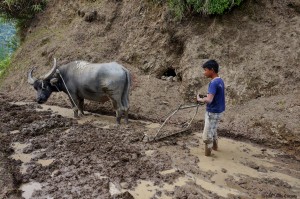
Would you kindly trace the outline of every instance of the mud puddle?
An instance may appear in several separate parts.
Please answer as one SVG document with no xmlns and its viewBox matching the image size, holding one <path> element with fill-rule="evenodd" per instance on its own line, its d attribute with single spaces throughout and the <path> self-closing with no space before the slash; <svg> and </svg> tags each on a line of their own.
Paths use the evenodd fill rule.
<svg viewBox="0 0 300 199">
<path fill-rule="evenodd" d="M 259 197 L 248 193 L 250 191 L 238 185 L 245 183 L 263 189 L 270 186 L 270 184 L 282 183 L 284 188 L 275 186 L 275 189 L 279 189 L 280 194 L 277 196 L 283 196 L 287 198 L 292 198 L 300 193 L 300 186 L 299 175 L 300 173 L 298 169 L 291 169 L 289 164 L 277 160 L 276 157 L 284 155 L 283 152 L 272 149 L 263 148 L 256 145 L 236 141 L 224 138 L 219 139 L 219 151 L 213 151 L 211 157 L 204 156 L 204 144 L 201 143 L 200 133 L 196 133 L 193 137 L 195 139 L 199 139 L 200 143 L 198 147 L 188 146 L 188 154 L 197 158 L 197 175 L 189 166 L 185 166 L 186 160 L 180 152 L 178 155 L 173 156 L 172 160 L 174 169 L 169 171 L 181 170 L 185 173 L 184 177 L 179 178 L 180 181 L 189 182 L 193 182 L 197 186 L 199 186 L 207 191 L 226 198 L 232 195 L 246 197 L 252 196 Z M 171 153 L 178 153 L 178 150 L 169 146 L 167 147 L 162 147 L 159 151 L 170 154 Z M 253 185 L 250 179 L 255 179 L 259 182 L 257 185 Z M 264 179 L 268 182 L 259 184 L 261 179 Z M 295 194 L 288 195 L 289 191 Z M 297 161 L 293 163 L 297 165 Z"/>
<path fill-rule="evenodd" d="M 39 152 L 29 153 L 24 153 L 23 151 L 32 144 L 28 143 L 25 143 L 15 142 L 11 144 L 11 146 L 14 150 L 14 152 L 11 156 L 11 158 L 15 160 L 19 160 L 22 162 L 21 165 L 20 170 L 21 174 L 26 174 L 26 170 L 29 168 L 30 164 L 34 164 L 33 163 L 32 159 L 36 157 L 43 150 L 39 150 Z M 38 182 L 32 181 L 31 182 L 22 184 L 19 189 L 22 193 L 22 197 L 26 199 L 28 199 L 32 198 L 32 195 L 34 192 L 42 189 L 42 184 Z M 39 159 L 35 162 L 43 166 L 47 166 L 51 164 L 55 159 Z M 17 131 L 13 131 L 12 134 L 13 134 Z M 46 197 L 49 198 L 51 197 Z"/>
<path fill-rule="evenodd" d="M 23 193 L 22 192 L 22 197 L 24 197 L 26 199 L 30 199 L 32 196 L 35 190 L 36 191 L 37 191 L 42 189 L 42 185 L 40 183 L 36 182 L 32 182 L 24 184 L 20 187 L 20 189 Z"/>
<path fill-rule="evenodd" d="M 26 173 L 26 169 L 28 168 L 28 163 L 30 163 L 32 158 L 36 157 L 35 156 L 34 154 L 27 154 L 23 153 L 23 151 L 26 147 L 30 146 L 30 143 L 26 143 L 14 142 L 16 143 L 12 143 L 11 147 L 13 148 L 15 152 L 11 156 L 11 158 L 16 160 L 20 160 L 22 163 L 20 170 L 20 171 L 22 174 Z"/>
<path fill-rule="evenodd" d="M 72 109 L 55 106 L 51 105 L 41 104 L 40 107 L 35 109 L 37 111 L 51 111 L 56 114 L 60 115 L 64 117 L 70 118 L 74 118 L 74 114 Z M 101 115 L 88 112 L 85 111 L 86 116 L 81 117 L 77 120 L 79 124 L 83 124 L 87 122 L 90 122 L 96 120 L 102 121 L 107 123 L 112 123 L 112 125 L 115 121 L 114 117 L 110 116 Z M 24 105 L 33 104 L 35 103 L 27 102 L 16 102 L 13 104 L 20 105 Z"/>
<path fill-rule="evenodd" d="M 113 116 L 102 115 L 85 111 L 84 112 L 85 115 L 80 117 L 81 118 L 76 118 L 77 122 L 80 124 L 89 123 L 93 122 L 92 123 L 97 125 L 103 128 L 109 129 L 111 126 L 116 124 L 116 118 Z M 37 108 L 34 110 L 39 111 L 51 111 L 55 114 L 57 114 L 67 118 L 74 118 L 74 114 L 73 110 L 69 108 L 65 108 L 57 106 L 51 105 L 42 104 L 38 106 L 41 108 Z M 129 122 L 135 122 L 147 124 L 149 125 L 149 128 L 156 128 L 157 124 L 153 124 L 153 127 L 151 126 L 152 124 L 153 123 L 145 121 L 139 120 L 130 120 L 129 118 Z M 34 104 L 36 103 L 30 102 L 24 102 L 18 101 L 20 102 L 15 102 L 12 104 L 21 105 L 25 105 Z"/>
<path fill-rule="evenodd" d="M 11 156 L 12 159 L 16 160 L 20 160 L 22 163 L 20 170 L 21 174 L 25 174 L 27 169 L 30 165 L 30 163 L 35 163 L 40 164 L 43 166 L 48 166 L 56 159 L 42 159 L 32 160 L 35 158 L 39 155 L 45 150 L 43 149 L 42 149 L 35 151 L 31 153 L 24 153 L 24 151 L 26 148 L 31 146 L 31 144 L 29 143 L 27 143 L 13 142 L 10 147 L 14 149 L 14 152 Z"/>
</svg>

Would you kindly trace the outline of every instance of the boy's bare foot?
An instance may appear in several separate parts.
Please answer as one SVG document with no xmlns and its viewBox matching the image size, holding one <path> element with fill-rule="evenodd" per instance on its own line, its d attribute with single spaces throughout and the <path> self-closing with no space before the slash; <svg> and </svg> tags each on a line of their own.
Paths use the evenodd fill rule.
<svg viewBox="0 0 300 199">
<path fill-rule="evenodd" d="M 212 148 L 209 148 L 207 143 L 206 145 L 205 143 L 205 156 L 210 156 L 211 154 Z"/>
<path fill-rule="evenodd" d="M 216 151 L 218 150 L 218 140 L 213 140 L 213 144 L 212 149 Z"/>
</svg>

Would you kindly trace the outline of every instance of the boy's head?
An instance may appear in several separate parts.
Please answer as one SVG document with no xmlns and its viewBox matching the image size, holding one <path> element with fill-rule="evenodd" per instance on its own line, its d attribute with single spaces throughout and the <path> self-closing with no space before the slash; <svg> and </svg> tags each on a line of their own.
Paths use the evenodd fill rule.
<svg viewBox="0 0 300 199">
<path fill-rule="evenodd" d="M 202 66 L 203 69 L 207 69 L 212 70 L 216 73 L 218 73 L 219 69 L 219 64 L 214 60 L 210 60 L 206 62 L 202 65 Z"/>
</svg>

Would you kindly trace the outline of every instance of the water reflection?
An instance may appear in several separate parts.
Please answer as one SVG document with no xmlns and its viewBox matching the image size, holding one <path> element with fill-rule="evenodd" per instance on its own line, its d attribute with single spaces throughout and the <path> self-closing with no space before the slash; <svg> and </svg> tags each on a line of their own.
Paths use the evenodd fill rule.
<svg viewBox="0 0 300 199">
<path fill-rule="evenodd" d="M 16 31 L 14 23 L 9 21 L 5 21 L 4 19 L 0 18 L 0 61 L 1 61 L 13 52 L 17 48 L 18 42 L 15 36 L 16 35 Z M 0 69 L 1 71 L 1 67 Z"/>
</svg>

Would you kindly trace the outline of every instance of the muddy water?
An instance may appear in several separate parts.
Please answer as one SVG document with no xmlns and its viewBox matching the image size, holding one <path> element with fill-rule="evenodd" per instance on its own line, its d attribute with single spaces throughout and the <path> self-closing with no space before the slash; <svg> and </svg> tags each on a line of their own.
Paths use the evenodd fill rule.
<svg viewBox="0 0 300 199">
<path fill-rule="evenodd" d="M 78 119 L 78 123 L 81 124 L 88 122 L 97 120 L 100 121 L 104 121 L 104 123 L 106 122 L 114 124 L 113 123 L 115 122 L 115 118 L 114 117 L 96 114 L 88 113 L 90 112 L 85 112 L 86 115 Z M 42 104 L 41 107 L 41 109 L 35 109 L 38 111 L 44 111 L 51 110 L 53 113 L 58 114 L 64 117 L 70 118 L 74 118 L 74 114 L 72 109 L 55 106 L 45 105 L 47 104 Z M 32 103 L 26 102 L 17 102 L 14 104 L 21 105 L 30 104 Z"/>
<path fill-rule="evenodd" d="M 263 148 L 246 143 L 234 141 L 226 138 L 219 139 L 219 151 L 213 151 L 211 157 L 204 156 L 204 144 L 200 143 L 200 147 L 189 147 L 190 151 L 190 154 L 196 157 L 200 160 L 197 164 L 201 171 L 214 173 L 209 179 L 206 179 L 201 176 L 192 174 L 187 169 L 185 172 L 186 176 L 178 179 L 179 182 L 187 182 L 192 181 L 206 190 L 226 198 L 230 195 L 248 196 L 242 189 L 228 186 L 227 180 L 232 177 L 236 181 L 244 177 L 250 177 L 262 179 L 262 178 L 273 179 L 279 179 L 291 185 L 291 190 L 297 193 L 300 193 L 300 182 L 299 178 L 279 172 L 271 171 L 275 168 L 282 167 L 287 167 L 281 169 L 288 169 L 287 165 L 282 165 L 274 159 L 277 156 L 282 154 L 282 152 L 275 150 Z M 174 164 L 183 166 L 179 169 L 184 169 L 184 163 L 177 160 L 174 160 Z M 267 170 L 266 172 L 260 172 L 256 169 L 252 168 L 254 164 L 254 167 L 258 166 Z M 169 150 L 169 147 L 164 147 L 159 150 L 165 152 Z M 165 171 L 166 173 L 175 172 L 176 168 L 173 170 Z M 199 133 L 194 136 L 201 140 L 200 134 Z M 299 174 L 299 170 L 294 172 Z M 263 158 L 259 157 L 263 155 Z"/>
<path fill-rule="evenodd" d="M 259 175 L 257 171 L 246 166 L 241 163 L 250 160 L 262 165 L 270 167 L 273 165 L 267 160 L 260 160 L 256 158 L 251 157 L 252 155 L 257 154 L 261 152 L 259 148 L 255 148 L 248 144 L 242 143 L 238 143 L 231 140 L 225 139 L 220 139 L 219 144 L 220 150 L 217 152 L 213 152 L 212 157 L 203 156 L 204 146 L 191 148 L 191 154 L 197 156 L 195 157 L 201 158 L 198 164 L 199 168 L 204 171 L 211 171 L 215 173 L 211 178 L 210 181 L 206 181 L 195 176 L 195 182 L 204 188 L 223 197 L 227 197 L 228 194 L 238 195 L 242 195 L 242 191 L 227 187 L 226 179 L 233 175 L 236 179 L 240 174 L 245 175 L 258 177 Z"/>
<path fill-rule="evenodd" d="M 30 146 L 30 143 L 23 143 L 16 142 L 12 143 L 12 148 L 13 148 L 15 152 L 10 157 L 16 160 L 20 160 L 22 163 L 20 170 L 21 173 L 24 174 L 26 173 L 26 169 L 28 168 L 28 163 L 30 163 L 32 158 L 33 158 L 38 154 L 31 154 L 33 153 L 27 154 L 23 153 L 23 151 L 26 147 Z M 22 192 L 22 197 L 26 199 L 30 199 L 34 191 L 39 190 L 41 190 L 42 186 L 40 183 L 36 182 L 28 182 L 30 183 L 23 184 L 20 188 L 20 189 Z M 48 165 L 52 163 L 54 159 L 52 160 L 37 160 L 39 161 L 36 161 L 44 166 Z M 14 133 L 16 131 L 14 131 L 10 133 Z"/>
<path fill-rule="evenodd" d="M 198 165 L 201 170 L 208 171 L 212 171 L 216 173 L 211 179 L 215 185 L 221 188 L 227 185 L 225 181 L 229 176 L 233 176 L 237 181 L 241 175 L 244 175 L 256 178 L 277 178 L 281 179 L 291 185 L 295 190 L 300 188 L 300 179 L 282 173 L 270 171 L 266 172 L 259 172 L 255 169 L 249 167 L 247 163 L 251 162 L 252 165 L 256 165 L 262 168 L 272 168 L 280 165 L 274 161 L 274 157 L 283 153 L 275 150 L 262 148 L 245 143 L 238 142 L 228 139 L 222 138 L 219 143 L 220 151 L 214 152 L 212 157 L 207 157 L 202 155 L 204 149 L 203 144 L 201 148 L 191 148 L 191 154 L 201 158 L 202 161 L 199 162 Z M 265 158 L 257 158 L 256 156 L 263 154 L 264 154 Z"/>
<path fill-rule="evenodd" d="M 165 192 L 165 191 L 169 191 L 170 192 L 174 191 L 175 187 L 179 187 L 185 185 L 189 180 L 190 179 L 183 178 L 179 178 L 175 183 L 171 184 L 166 183 L 162 186 L 158 186 L 154 185 L 154 182 L 144 180 L 139 182 L 138 186 L 132 191 L 133 190 L 129 190 L 129 191 L 135 199 L 149 199 L 155 197 L 155 196 L 158 197 L 156 194 L 158 192 L 162 192 L 162 193 L 159 197 L 160 198 L 167 199 L 171 199 L 172 197 L 166 195 Z"/>
<path fill-rule="evenodd" d="M 24 184 L 20 187 L 21 192 L 22 191 L 23 191 L 22 196 L 23 197 L 26 199 L 30 199 L 31 198 L 34 191 L 40 190 L 42 189 L 42 185 L 40 183 L 36 182 L 32 182 Z"/>
<path fill-rule="evenodd" d="M 10 146 L 14 149 L 14 153 L 11 156 L 12 159 L 19 160 L 22 162 L 21 168 L 20 170 L 22 174 L 25 174 L 27 169 L 30 162 L 32 162 L 32 159 L 38 155 L 42 150 L 36 151 L 32 153 L 23 153 L 23 150 L 27 147 L 31 145 L 30 143 L 25 143 L 15 142 Z M 51 164 L 55 159 L 39 159 L 36 161 L 39 165 L 40 164 L 43 166 L 47 166 Z"/>
<path fill-rule="evenodd" d="M 26 169 L 28 168 L 28 164 L 34 156 L 34 154 L 27 154 L 23 153 L 23 151 L 26 147 L 30 146 L 30 143 L 24 143 L 14 142 L 16 143 L 12 143 L 12 145 L 11 145 L 15 152 L 11 156 L 12 158 L 16 160 L 20 160 L 22 163 L 21 168 L 20 170 L 22 174 L 26 173 Z"/>
<path fill-rule="evenodd" d="M 26 147 L 30 145 L 30 143 L 22 143 L 16 142 L 12 144 L 12 148 L 16 151 L 15 152 L 12 156 L 12 158 L 16 160 L 20 160 L 25 163 L 31 162 L 30 161 L 32 157 L 33 159 L 33 155 L 31 154 L 24 154 L 23 151 Z"/>
<path fill-rule="evenodd" d="M 54 163 L 52 162 L 56 159 L 40 159 L 36 162 L 42 165 L 43 166 L 48 166 L 52 163 Z"/>
<path fill-rule="evenodd" d="M 106 129 L 110 129 L 110 125 L 115 125 L 116 123 L 116 118 L 112 116 L 102 115 L 85 111 L 84 110 L 85 115 L 77 119 L 78 123 L 81 124 L 92 122 L 98 126 L 102 126 L 102 128 Z M 36 111 L 46 111 L 50 110 L 54 113 L 62 116 L 68 118 L 74 118 L 74 114 L 73 110 L 69 108 L 65 108 L 57 106 L 42 104 L 40 109 L 36 109 Z M 14 104 L 19 105 L 23 105 L 34 104 L 31 102 L 16 102 Z M 138 122 L 152 125 L 152 123 L 151 123 L 144 121 L 136 121 Z M 128 120 L 131 122 L 137 122 L 134 120 Z M 153 124 L 155 125 L 157 125 L 158 124 Z"/>
<path fill-rule="evenodd" d="M 145 126 L 145 127 L 151 129 L 158 129 L 161 125 L 162 124 L 154 123 L 150 123 Z"/>
</svg>

